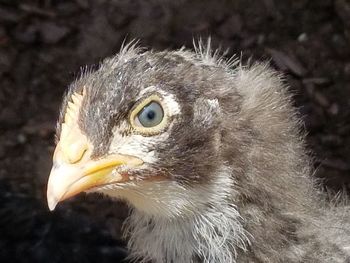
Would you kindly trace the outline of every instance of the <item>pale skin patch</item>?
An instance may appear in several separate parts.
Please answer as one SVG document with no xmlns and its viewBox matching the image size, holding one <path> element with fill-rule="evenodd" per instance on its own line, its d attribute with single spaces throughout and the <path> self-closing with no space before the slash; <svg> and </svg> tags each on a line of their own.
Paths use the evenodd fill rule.
<svg viewBox="0 0 350 263">
<path fill-rule="evenodd" d="M 91 151 L 91 143 L 89 143 L 88 138 L 81 131 L 78 125 L 78 116 L 81 108 L 84 95 L 84 89 L 82 95 L 76 92 L 72 94 L 71 99 L 68 103 L 66 111 L 62 125 L 62 129 L 60 138 L 57 148 L 60 148 L 66 161 L 70 163 L 76 163 L 82 159 L 85 153 L 89 150 Z"/>
</svg>

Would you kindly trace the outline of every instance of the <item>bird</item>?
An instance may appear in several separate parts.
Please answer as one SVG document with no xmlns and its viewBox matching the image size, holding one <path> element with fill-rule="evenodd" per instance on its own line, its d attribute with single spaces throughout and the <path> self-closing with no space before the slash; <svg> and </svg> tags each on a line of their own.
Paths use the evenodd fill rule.
<svg viewBox="0 0 350 263">
<path fill-rule="evenodd" d="M 56 146 L 47 186 L 47 200 L 49 209 L 53 211 L 58 203 L 82 192 L 99 193 L 114 200 L 123 200 L 129 205 L 129 215 L 123 225 L 124 237 L 127 241 L 129 259 L 136 262 L 173 263 L 246 262 L 350 262 L 350 210 L 344 194 L 343 202 L 329 202 L 319 183 L 313 176 L 313 161 L 305 142 L 302 119 L 293 103 L 293 99 L 283 75 L 275 70 L 266 62 L 243 63 L 241 59 L 227 58 L 208 41 L 194 42 L 194 49 L 181 48 L 176 50 L 155 51 L 143 48 L 134 42 L 124 45 L 117 54 L 102 61 L 96 69 L 85 69 L 69 87 L 64 97 L 57 125 Z"/>
</svg>

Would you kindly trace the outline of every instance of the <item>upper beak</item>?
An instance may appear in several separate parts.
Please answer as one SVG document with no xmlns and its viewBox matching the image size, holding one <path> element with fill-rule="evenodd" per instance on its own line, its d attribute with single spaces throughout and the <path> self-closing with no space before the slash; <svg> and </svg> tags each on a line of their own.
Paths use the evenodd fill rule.
<svg viewBox="0 0 350 263">
<path fill-rule="evenodd" d="M 124 182 L 129 180 L 129 176 L 120 174 L 113 170 L 120 166 L 124 165 L 131 167 L 137 166 L 143 163 L 140 159 L 130 156 L 116 154 L 105 156 L 102 158 L 94 160 L 90 157 L 94 146 L 89 141 L 85 134 L 82 133 L 78 124 L 78 118 L 84 95 L 84 88 L 81 94 L 76 92 L 71 95 L 70 101 L 68 101 L 64 118 L 61 128 L 60 140 L 56 147 L 53 159 L 53 166 L 49 177 L 47 191 L 47 200 L 50 211 L 54 209 L 58 202 L 73 196 L 89 189 L 111 183 Z"/>
<path fill-rule="evenodd" d="M 101 159 L 92 160 L 89 155 L 90 150 L 88 149 L 80 152 L 80 160 L 79 158 L 71 162 L 69 158 L 65 158 L 64 154 L 65 150 L 59 142 L 56 147 L 53 159 L 53 166 L 49 177 L 47 191 L 47 200 L 49 208 L 52 212 L 56 206 L 58 202 L 71 197 L 79 193 L 95 187 L 102 186 L 108 184 L 120 182 L 125 182 L 129 180 L 128 175 L 123 175 L 112 171 L 122 165 L 133 167 L 141 165 L 143 162 L 139 159 L 131 156 L 116 154 L 107 156 Z"/>
</svg>

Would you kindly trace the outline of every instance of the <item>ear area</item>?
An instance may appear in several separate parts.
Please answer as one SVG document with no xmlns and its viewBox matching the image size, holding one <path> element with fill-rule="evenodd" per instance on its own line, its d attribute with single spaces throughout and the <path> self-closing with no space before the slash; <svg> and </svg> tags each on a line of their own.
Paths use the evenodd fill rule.
<svg viewBox="0 0 350 263">
<path fill-rule="evenodd" d="M 215 125 L 218 123 L 220 119 L 221 111 L 218 99 L 206 99 L 201 98 L 197 99 L 194 105 L 193 112 L 193 116 L 194 116 L 193 120 L 195 125 L 198 126 L 206 127 Z"/>
</svg>

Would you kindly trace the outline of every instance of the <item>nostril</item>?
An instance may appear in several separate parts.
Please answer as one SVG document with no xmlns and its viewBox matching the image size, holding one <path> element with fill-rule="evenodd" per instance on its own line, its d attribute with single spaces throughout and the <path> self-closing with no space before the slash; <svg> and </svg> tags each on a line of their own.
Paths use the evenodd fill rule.
<svg viewBox="0 0 350 263">
<path fill-rule="evenodd" d="M 79 162 L 84 156 L 87 151 L 88 148 L 87 145 L 82 142 L 78 142 L 80 141 L 76 142 L 75 142 L 69 145 L 67 153 L 67 158 L 69 162 L 69 163 L 73 164 Z"/>
<path fill-rule="evenodd" d="M 66 126 L 66 132 L 63 134 L 61 134 L 60 143 L 59 141 L 61 151 L 64 159 L 67 163 L 74 164 L 82 160 L 83 158 L 86 154 L 86 152 L 92 149 L 92 147 L 87 138 L 81 131 L 77 125 L 75 125 L 71 127 Z"/>
</svg>

